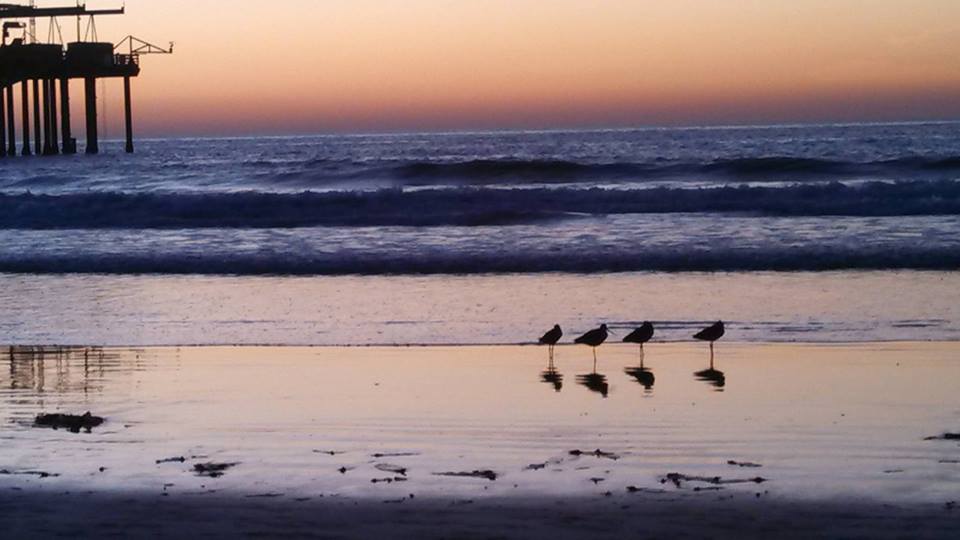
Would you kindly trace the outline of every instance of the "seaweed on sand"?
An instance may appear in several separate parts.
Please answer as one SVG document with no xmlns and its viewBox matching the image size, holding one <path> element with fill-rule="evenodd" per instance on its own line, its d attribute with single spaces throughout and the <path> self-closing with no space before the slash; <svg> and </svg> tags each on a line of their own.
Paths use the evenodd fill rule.
<svg viewBox="0 0 960 540">
<path fill-rule="evenodd" d="M 36 417 L 34 424 L 38 427 L 48 427 L 56 430 L 61 428 L 66 429 L 74 433 L 80 433 L 81 429 L 91 434 L 93 428 L 100 426 L 105 422 L 104 418 L 92 415 L 89 411 L 82 415 L 56 414 L 41 414 Z"/>
</svg>

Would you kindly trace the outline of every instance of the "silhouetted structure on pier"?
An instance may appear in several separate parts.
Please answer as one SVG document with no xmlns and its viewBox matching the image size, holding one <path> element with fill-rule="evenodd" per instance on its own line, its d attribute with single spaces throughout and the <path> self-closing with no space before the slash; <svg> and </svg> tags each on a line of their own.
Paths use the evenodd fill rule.
<svg viewBox="0 0 960 540">
<path fill-rule="evenodd" d="M 0 4 L 3 38 L 0 48 L 0 157 L 17 155 L 15 110 L 14 106 L 15 86 L 20 85 L 20 118 L 22 142 L 20 153 L 24 155 L 39 155 L 72 154 L 77 152 L 76 140 L 72 135 L 70 112 L 70 79 L 83 79 L 85 92 L 86 154 L 99 153 L 97 114 L 97 80 L 104 78 L 123 78 L 126 143 L 126 152 L 133 152 L 131 88 L 130 79 L 140 74 L 140 55 L 151 53 L 171 53 L 173 48 L 163 49 L 129 36 L 117 44 L 97 41 L 94 17 L 100 15 L 119 15 L 125 12 L 124 8 L 92 10 L 83 5 L 39 8 L 31 5 Z M 58 36 L 62 42 L 62 34 L 58 21 L 59 17 L 77 17 L 77 41 L 71 43 L 39 43 L 36 34 L 36 18 L 50 19 L 50 37 Z M 85 36 L 80 35 L 81 17 L 89 17 Z M 128 42 L 129 53 L 115 52 Z M 31 88 L 33 121 L 31 125 Z"/>
</svg>

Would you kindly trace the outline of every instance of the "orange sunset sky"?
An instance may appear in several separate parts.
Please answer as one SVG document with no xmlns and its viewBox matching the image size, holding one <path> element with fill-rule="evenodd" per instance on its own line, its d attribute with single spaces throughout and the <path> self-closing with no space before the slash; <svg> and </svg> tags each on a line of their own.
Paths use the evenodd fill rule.
<svg viewBox="0 0 960 540">
<path fill-rule="evenodd" d="M 952 119 L 960 118 L 960 0 L 283 0 L 127 0 L 127 15 L 97 19 L 100 40 L 118 41 L 128 33 L 162 45 L 175 40 L 175 55 L 143 58 L 144 73 L 133 83 L 137 135 L 208 135 L 413 130 L 588 127 Z M 108 133 L 120 134 L 120 82 L 110 81 L 106 91 Z M 75 22 L 61 19 L 66 40 L 75 39 Z M 90 8 L 119 7 L 121 1 L 89 0 Z M 41 6 L 72 4 L 72 0 L 37 2 Z M 74 107 L 80 103 L 80 85 L 74 87 Z M 37 33 L 47 37 L 45 21 Z"/>
</svg>

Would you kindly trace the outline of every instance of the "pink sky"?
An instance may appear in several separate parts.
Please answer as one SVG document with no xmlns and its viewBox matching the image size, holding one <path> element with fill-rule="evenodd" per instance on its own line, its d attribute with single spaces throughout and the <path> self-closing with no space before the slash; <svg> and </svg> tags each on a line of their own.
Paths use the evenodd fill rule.
<svg viewBox="0 0 960 540">
<path fill-rule="evenodd" d="M 133 84 L 138 135 L 296 133 L 433 129 L 590 127 L 791 122 L 960 119 L 960 3 L 953 0 L 673 0 L 669 2 L 630 0 L 292 0 L 277 2 L 245 0 L 127 0 L 127 16 L 97 19 L 100 40 L 117 41 L 129 33 L 160 44 L 176 41 L 175 55 L 143 58 L 144 74 Z M 113 80 L 106 87 L 108 133 L 120 133 L 121 85 Z M 63 20 L 67 40 L 73 40 L 74 22 Z M 89 0 L 88 7 L 112 7 L 116 2 Z M 40 6 L 64 2 L 39 0 Z"/>
</svg>

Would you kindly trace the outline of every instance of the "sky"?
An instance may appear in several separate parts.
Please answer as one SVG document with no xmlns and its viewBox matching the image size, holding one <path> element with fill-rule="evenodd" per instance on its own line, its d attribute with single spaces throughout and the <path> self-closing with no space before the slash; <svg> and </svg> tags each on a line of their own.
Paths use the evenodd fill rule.
<svg viewBox="0 0 960 540">
<path fill-rule="evenodd" d="M 960 118 L 960 0 L 356 0 L 126 0 L 127 15 L 97 18 L 99 40 L 118 41 L 129 33 L 162 46 L 175 41 L 175 54 L 143 57 L 143 74 L 133 83 L 137 135 L 238 135 L 415 130 L 524 129 L 872 121 L 950 120 Z M 120 133 L 120 83 L 110 80 L 105 86 L 106 131 Z M 87 0 L 89 8 L 119 7 L 121 0 Z M 62 19 L 66 41 L 75 40 L 75 21 Z M 71 4 L 71 0 L 37 0 L 40 6 Z M 46 37 L 46 22 L 37 33 Z"/>
</svg>

